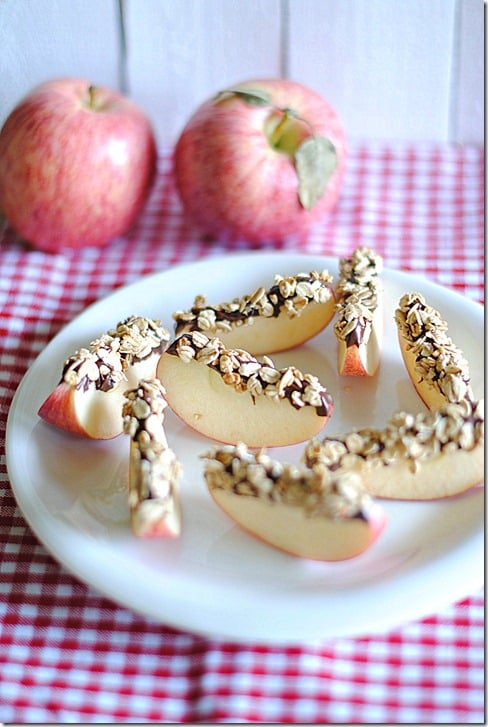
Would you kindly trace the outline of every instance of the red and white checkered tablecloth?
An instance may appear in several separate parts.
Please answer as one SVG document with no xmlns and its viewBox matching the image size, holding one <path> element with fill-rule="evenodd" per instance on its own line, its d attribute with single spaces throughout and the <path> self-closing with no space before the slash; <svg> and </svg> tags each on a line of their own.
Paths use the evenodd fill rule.
<svg viewBox="0 0 488 727">
<path fill-rule="evenodd" d="M 118 606 L 77 580 L 51 557 L 27 525 L 12 495 L 5 464 L 5 424 L 13 394 L 31 362 L 60 328 L 91 303 L 113 290 L 146 274 L 195 259 L 249 248 L 245 241 L 231 245 L 202 241 L 185 220 L 172 183 L 169 152 L 162 150 L 156 186 L 145 213 L 131 233 L 103 248 L 49 255 L 24 246 L 6 226 L 0 234 L 0 403 L 1 409 L 0 518 L 0 722 L 170 722 L 393 723 L 475 723 L 484 721 L 484 593 L 467 593 L 465 599 L 436 614 L 380 636 L 331 640 L 312 646 L 243 645 L 179 632 Z M 344 189 L 337 209 L 301 243 L 292 240 L 281 246 L 270 244 L 266 248 L 343 256 L 360 244 L 370 245 L 383 255 L 386 266 L 419 273 L 478 302 L 484 294 L 484 174 L 482 149 L 436 145 L 390 146 L 378 145 L 352 146 Z"/>
</svg>

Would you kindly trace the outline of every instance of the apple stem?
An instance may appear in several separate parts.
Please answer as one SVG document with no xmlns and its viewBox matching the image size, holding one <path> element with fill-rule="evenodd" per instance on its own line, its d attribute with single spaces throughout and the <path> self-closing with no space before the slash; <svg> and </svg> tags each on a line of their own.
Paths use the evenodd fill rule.
<svg viewBox="0 0 488 727">
<path fill-rule="evenodd" d="M 276 126 L 273 131 L 270 138 L 270 142 L 272 146 L 277 147 L 279 146 L 280 139 L 286 123 L 290 115 L 288 109 L 278 109 L 278 107 L 274 107 L 278 110 L 283 112 L 282 118 Z"/>
<path fill-rule="evenodd" d="M 255 106 L 268 107 L 275 111 L 282 113 L 282 117 L 271 133 L 269 140 L 270 144 L 278 149 L 282 140 L 283 132 L 286 131 L 285 126 L 289 118 L 294 118 L 303 123 L 309 128 L 313 136 L 316 137 L 316 131 L 314 126 L 306 119 L 302 117 L 290 107 L 281 107 L 272 103 L 270 94 L 265 91 L 250 89 L 231 88 L 219 92 L 216 96 L 217 101 L 230 95 L 238 96 L 242 100 L 249 105 Z"/>
<path fill-rule="evenodd" d="M 92 109 L 95 108 L 95 100 L 96 86 L 92 85 L 91 84 L 88 88 L 88 107 Z"/>
<path fill-rule="evenodd" d="M 305 124 L 309 129 L 314 138 L 316 135 L 316 131 L 314 126 L 306 119 L 301 116 L 294 110 L 288 107 L 282 107 L 271 105 L 271 108 L 276 111 L 282 113 L 282 117 L 274 129 L 273 129 L 269 138 L 270 143 L 273 147 L 278 149 L 283 146 L 283 139 L 287 132 L 287 123 L 290 119 L 294 119 L 301 123 Z"/>
</svg>

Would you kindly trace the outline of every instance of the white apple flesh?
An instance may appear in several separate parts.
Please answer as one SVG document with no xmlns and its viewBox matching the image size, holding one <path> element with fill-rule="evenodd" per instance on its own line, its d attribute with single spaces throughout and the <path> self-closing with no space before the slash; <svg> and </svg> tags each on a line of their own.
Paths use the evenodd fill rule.
<svg viewBox="0 0 488 727">
<path fill-rule="evenodd" d="M 433 500 L 458 495 L 480 484 L 484 476 L 484 414 L 482 401 L 474 404 L 465 401 L 458 404 L 445 404 L 434 412 L 425 412 L 415 415 L 400 412 L 393 416 L 385 429 L 369 429 L 357 430 L 335 437 L 328 437 L 308 443 L 303 455 L 303 463 L 313 469 L 330 469 L 337 473 L 345 472 L 357 475 L 366 489 L 372 496 L 390 499 L 419 500 Z"/>
<path fill-rule="evenodd" d="M 19 235 L 38 248 L 48 251 L 104 245 L 118 235 L 125 233 L 141 212 L 153 182 L 156 165 L 156 148 L 152 128 L 145 114 L 125 96 L 101 86 L 92 86 L 88 81 L 72 78 L 47 81 L 32 90 L 11 112 L 0 133 L 0 208 L 10 224 Z"/>
<path fill-rule="evenodd" d="M 127 369 L 124 379 L 113 388 L 107 391 L 99 390 L 93 382 L 86 387 L 75 387 L 62 380 L 48 396 L 39 409 L 38 414 L 43 420 L 56 427 L 77 435 L 93 439 L 111 439 L 122 433 L 122 423 L 121 414 L 125 391 L 138 383 L 140 379 L 154 375 L 159 358 L 159 353 L 155 353 L 146 359 L 135 363 Z"/>
<path fill-rule="evenodd" d="M 349 478 L 342 488 L 340 482 L 332 480 L 326 485 L 322 476 L 304 468 L 294 467 L 271 460 L 262 452 L 253 455 L 241 443 L 232 454 L 228 449 L 209 453 L 204 471 L 209 491 L 216 504 L 236 523 L 254 537 L 286 553 L 297 557 L 322 561 L 339 561 L 356 557 L 370 547 L 380 535 L 386 524 L 386 515 L 383 509 L 366 494 L 354 478 Z M 231 466 L 224 467 L 223 463 L 231 461 Z M 260 491 L 261 476 L 264 489 Z"/>
<path fill-rule="evenodd" d="M 384 525 L 383 511 L 376 507 L 370 507 L 367 520 L 362 517 L 338 520 L 327 517 L 310 518 L 302 508 L 279 503 L 265 504 L 260 499 L 243 497 L 225 490 L 212 490 L 211 494 L 217 505 L 231 518 L 248 532 L 262 541 L 284 552 L 301 558 L 325 561 L 338 561 L 350 559 L 359 555 L 373 544 L 383 529 Z"/>
<path fill-rule="evenodd" d="M 93 383 L 86 389 L 79 389 L 62 381 L 54 389 L 39 408 L 38 415 L 46 422 L 58 428 L 76 435 L 92 439 L 111 439 L 119 435 L 122 431 L 122 425 L 121 414 L 127 382 L 123 381 L 115 388 L 107 392 L 97 389 Z"/>
<path fill-rule="evenodd" d="M 188 331 L 200 330 L 206 334 L 218 336 L 227 348 L 241 348 L 255 356 L 283 351 L 296 347 L 315 336 L 330 323 L 335 314 L 335 297 L 332 285 L 332 276 L 325 270 L 320 274 L 315 271 L 284 277 L 276 274 L 274 285 L 267 289 L 261 287 L 252 293 L 218 305 L 209 305 L 203 295 L 196 296 L 192 309 L 174 312 L 175 332 L 178 337 Z"/>
<path fill-rule="evenodd" d="M 346 150 L 345 133 L 338 115 L 328 102 L 312 90 L 298 83 L 283 79 L 265 79 L 240 83 L 228 93 L 218 94 L 198 108 L 181 133 L 175 149 L 174 164 L 177 187 L 186 213 L 191 221 L 205 234 L 212 237 L 234 239 L 241 238 L 258 243 L 268 240 L 283 240 L 290 236 L 304 237 L 313 225 L 334 207 L 339 196 L 345 168 Z M 324 140 L 324 158 L 318 166 L 319 173 L 327 176 L 324 191 L 314 203 L 306 206 L 301 202 L 296 160 L 297 149 L 307 140 L 319 138 Z M 255 103 L 261 96 L 269 99 L 269 103 Z"/>
<path fill-rule="evenodd" d="M 226 349 L 219 339 L 208 339 L 199 332 L 177 338 L 161 356 L 157 368 L 157 375 L 166 390 L 167 401 L 172 410 L 188 425 L 203 435 L 225 443 L 244 441 L 250 446 L 283 446 L 307 440 L 316 435 L 325 425 L 332 414 L 333 406 L 332 397 L 318 381 L 302 382 L 302 393 L 294 394 L 302 402 L 294 406 L 290 387 L 286 392 L 285 376 L 294 377 L 293 369 L 288 369 L 288 374 L 273 367 L 270 361 L 264 366 L 246 352 L 245 361 L 239 349 Z M 190 349 L 189 342 L 201 337 L 203 341 L 202 349 L 195 348 L 191 358 L 182 357 L 177 352 Z M 221 367 L 233 360 L 237 361 L 235 371 L 222 372 Z M 218 357 L 212 355 L 210 363 L 204 359 L 207 349 L 213 347 L 213 353 L 218 352 Z M 259 378 L 260 374 L 274 380 L 266 396 L 267 382 Z M 248 382 L 245 376 L 238 373 L 250 368 L 254 371 Z M 204 354 L 199 360 L 199 350 L 204 350 Z M 305 402 L 307 397 L 313 400 L 313 404 Z"/>
<path fill-rule="evenodd" d="M 169 333 L 156 321 L 140 316 L 132 315 L 91 343 L 87 349 L 83 348 L 71 355 L 64 363 L 61 379 L 39 408 L 38 414 L 45 421 L 54 426 L 74 434 L 93 439 L 111 439 L 122 433 L 122 409 L 125 391 L 138 385 L 140 379 L 154 377 L 159 358 L 169 339 Z"/>
<path fill-rule="evenodd" d="M 312 303 L 297 317 L 289 318 L 284 314 L 274 319 L 259 317 L 255 317 L 248 323 L 234 328 L 230 331 L 219 331 L 218 335 L 228 348 L 242 348 L 256 356 L 275 353 L 295 348 L 309 340 L 323 330 L 333 318 L 335 311 L 335 304 L 333 298 L 329 302 L 321 304 Z"/>
</svg>

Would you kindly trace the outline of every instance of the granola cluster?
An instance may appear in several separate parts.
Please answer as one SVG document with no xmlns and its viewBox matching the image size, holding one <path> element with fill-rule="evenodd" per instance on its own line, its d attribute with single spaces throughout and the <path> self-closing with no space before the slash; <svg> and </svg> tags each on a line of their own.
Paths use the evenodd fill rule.
<svg viewBox="0 0 488 727">
<path fill-rule="evenodd" d="M 378 298 L 382 291 L 382 284 L 380 276 L 383 268 L 382 258 L 370 248 L 362 246 L 355 249 L 350 258 L 342 258 L 339 262 L 339 280 L 336 290 L 337 300 L 337 318 L 334 328 L 337 338 L 345 341 L 348 346 L 352 345 L 367 344 L 372 328 L 373 315 L 378 305 Z"/>
<path fill-rule="evenodd" d="M 427 303 L 421 293 L 407 293 L 401 297 L 395 315 L 395 319 L 399 333 L 405 341 L 407 349 L 415 358 L 415 372 L 421 382 L 425 382 L 442 394 L 446 401 L 455 402 L 473 398 L 470 382 L 469 365 L 462 352 L 447 334 L 447 322 L 443 320 L 439 312 Z"/>
<path fill-rule="evenodd" d="M 125 401 L 122 408 L 123 426 L 123 431 L 131 437 L 139 446 L 142 452 L 156 451 L 167 446 L 164 428 L 164 412 L 167 407 L 166 392 L 159 379 L 142 379 L 137 387 L 125 392 Z M 152 458 L 150 453 L 147 458 Z"/>
<path fill-rule="evenodd" d="M 146 317 L 133 315 L 118 324 L 116 328 L 108 331 L 107 336 L 115 339 L 119 341 L 119 352 L 124 361 L 125 367 L 138 360 L 143 360 L 154 353 L 161 353 L 165 348 L 170 339 L 170 333 L 160 325 L 160 322 Z"/>
<path fill-rule="evenodd" d="M 264 396 L 277 401 L 287 399 L 295 409 L 299 409 L 305 406 L 315 407 L 319 416 L 327 416 L 331 413 L 333 404 L 331 395 L 313 374 L 304 374 L 293 366 L 277 369 L 270 358 L 265 356 L 259 361 L 243 349 L 227 349 L 217 337 L 210 338 L 201 332 L 195 331 L 180 336 L 167 349 L 167 354 L 176 355 L 184 362 L 195 360 L 210 367 L 219 373 L 224 383 L 232 387 L 239 393 L 248 392 L 254 400 L 258 397 Z"/>
<path fill-rule="evenodd" d="M 159 379 L 142 379 L 137 387 L 126 392 L 122 411 L 124 432 L 131 437 L 129 504 L 131 511 L 131 519 L 134 532 L 138 534 L 146 532 L 151 529 L 151 524 L 159 522 L 173 506 L 173 502 L 182 472 L 182 468 L 173 451 L 168 447 L 164 427 L 164 411 L 167 406 L 164 389 Z"/>
<path fill-rule="evenodd" d="M 333 298 L 332 276 L 325 270 L 320 273 L 313 271 L 285 277 L 276 274 L 273 286 L 267 290 L 263 287 L 257 288 L 252 294 L 213 306 L 207 304 L 205 295 L 196 296 L 192 307 L 188 310 L 175 312 L 173 316 L 175 323 L 175 334 L 178 336 L 184 333 L 197 330 L 213 335 L 232 330 L 235 326 L 251 325 L 256 317 L 273 318 L 283 313 L 291 318 L 298 316 L 311 303 L 324 303 Z"/>
<path fill-rule="evenodd" d="M 470 451 L 483 441 L 484 433 L 484 410 L 482 401 L 472 404 L 467 400 L 457 403 L 449 403 L 435 411 L 414 414 L 399 412 L 393 415 L 384 429 L 366 428 L 352 431 L 345 435 L 314 440 L 307 445 L 303 455 L 303 461 L 310 468 L 326 468 L 332 471 L 353 469 L 366 461 L 376 466 L 385 466 L 405 459 L 413 472 L 417 471 L 422 462 L 443 452 L 459 450 Z"/>
<path fill-rule="evenodd" d="M 290 464 L 279 462 L 273 459 L 263 450 L 251 452 L 244 443 L 240 443 L 235 446 L 227 445 L 215 448 L 205 455 L 204 475 L 209 489 L 223 489 L 238 495 L 260 498 L 271 503 L 279 503 L 303 508 L 308 517 L 327 517 L 337 519 L 360 517 L 371 499 L 361 485 L 358 477 L 352 473 L 334 474 L 325 470 L 320 472 Z"/>
<path fill-rule="evenodd" d="M 125 379 L 125 372 L 130 365 L 136 361 L 143 360 L 152 354 L 163 352 L 170 338 L 169 332 L 161 326 L 159 322 L 145 317 L 132 315 L 90 343 L 87 348 L 82 348 L 77 351 L 65 361 L 61 379 L 71 386 L 78 388 L 86 389 L 93 384 L 102 391 L 109 391 Z"/>
</svg>

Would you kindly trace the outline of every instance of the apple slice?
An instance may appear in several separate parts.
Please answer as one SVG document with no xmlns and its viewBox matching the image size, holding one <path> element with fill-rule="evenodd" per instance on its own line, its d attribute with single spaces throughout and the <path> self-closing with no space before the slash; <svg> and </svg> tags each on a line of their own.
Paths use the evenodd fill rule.
<svg viewBox="0 0 488 727">
<path fill-rule="evenodd" d="M 428 304 L 422 294 L 414 292 L 403 295 L 399 301 L 395 316 L 401 353 L 409 376 L 417 392 L 428 408 L 433 410 L 447 402 L 459 402 L 466 398 L 473 400 L 473 394 L 470 381 L 469 365 L 462 352 L 447 334 L 448 325 L 439 312 Z"/>
<path fill-rule="evenodd" d="M 386 515 L 364 490 L 356 476 L 348 474 L 338 476 L 326 471 L 319 472 L 295 465 L 283 464 L 270 458 L 263 450 L 253 454 L 243 442 L 235 446 L 217 448 L 205 455 L 204 475 L 211 496 L 226 514 L 252 535 L 285 552 L 303 558 L 327 561 L 345 560 L 357 556 L 368 548 L 377 538 L 386 524 Z"/>
<path fill-rule="evenodd" d="M 181 510 L 179 494 L 179 482 L 182 472 L 182 468 L 173 451 L 168 447 L 164 427 L 164 411 L 167 406 L 164 389 L 157 378 L 142 379 L 136 388 L 126 391 L 122 412 L 124 432 L 130 436 L 129 492 L 129 502 L 132 532 L 139 537 L 175 538 L 179 536 L 181 531 Z"/>
<path fill-rule="evenodd" d="M 380 274 L 382 270 L 382 258 L 368 247 L 358 247 L 349 258 L 341 259 L 339 265 L 339 282 L 336 290 L 338 318 L 333 328 L 338 341 L 338 370 L 340 375 L 363 376 L 374 376 L 379 366 L 383 340 L 384 293 Z"/>
<path fill-rule="evenodd" d="M 395 414 L 384 429 L 364 429 L 352 431 L 346 434 L 309 442 L 304 452 L 303 461 L 311 469 L 356 474 L 370 494 L 378 497 L 396 499 L 431 500 L 459 494 L 481 483 L 484 476 L 484 418 L 483 401 L 473 404 L 466 399 L 461 402 L 445 404 L 436 411 L 419 413 L 415 415 L 402 412 Z"/>
<path fill-rule="evenodd" d="M 60 382 L 42 404 L 38 412 L 41 418 L 52 425 L 78 435 L 94 439 L 110 439 L 122 433 L 121 413 L 125 390 L 136 385 L 141 378 L 154 376 L 159 357 L 169 341 L 169 333 L 157 321 L 134 315 L 119 323 L 115 329 L 109 331 L 90 343 L 89 348 L 81 348 L 65 361 Z"/>
<path fill-rule="evenodd" d="M 238 347 L 246 350 L 253 355 L 269 354 L 295 347 L 315 336 L 329 324 L 335 314 L 335 298 L 332 286 L 332 276 L 325 270 L 320 273 L 314 271 L 285 277 L 276 275 L 272 286 L 268 289 L 259 286 L 252 294 L 216 305 L 208 305 L 205 296 L 200 295 L 195 298 L 192 308 L 185 311 L 177 311 L 173 314 L 176 337 L 191 331 L 198 330 L 210 336 L 218 336 L 228 348 Z"/>
<path fill-rule="evenodd" d="M 264 357 L 261 362 L 242 349 L 227 349 L 219 338 L 208 338 L 204 333 L 194 331 L 177 338 L 160 357 L 157 374 L 167 392 L 167 400 L 173 411 L 185 422 L 200 433 L 219 441 L 234 444 L 244 440 L 251 446 L 282 446 L 309 439 L 321 430 L 331 415 L 333 407 L 332 397 L 315 376 L 303 373 L 293 367 L 277 369 L 269 357 Z"/>
</svg>

